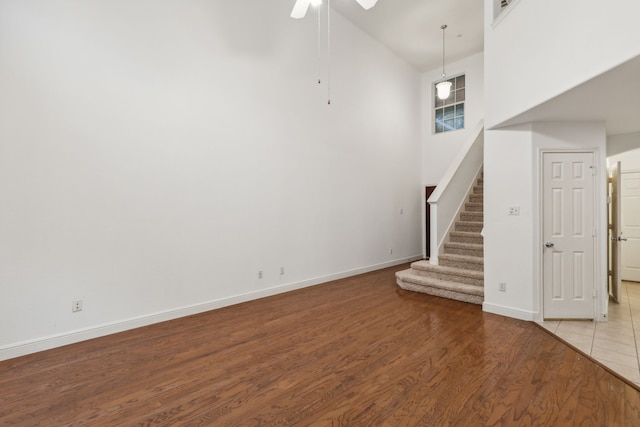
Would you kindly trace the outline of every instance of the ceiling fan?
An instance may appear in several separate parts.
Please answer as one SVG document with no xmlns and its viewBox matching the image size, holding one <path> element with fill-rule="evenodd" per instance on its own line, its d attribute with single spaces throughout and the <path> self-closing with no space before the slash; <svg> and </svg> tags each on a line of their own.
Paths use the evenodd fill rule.
<svg viewBox="0 0 640 427">
<path fill-rule="evenodd" d="M 310 5 L 319 5 L 323 0 L 297 0 L 291 13 L 291 17 L 297 19 L 304 18 L 308 9 Z M 356 0 L 356 2 L 366 10 L 372 8 L 377 2 L 377 0 Z"/>
</svg>

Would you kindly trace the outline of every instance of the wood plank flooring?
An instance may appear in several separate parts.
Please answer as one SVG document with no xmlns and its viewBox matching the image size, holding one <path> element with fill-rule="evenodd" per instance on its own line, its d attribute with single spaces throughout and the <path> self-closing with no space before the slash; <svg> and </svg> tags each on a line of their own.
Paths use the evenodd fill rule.
<svg viewBox="0 0 640 427">
<path fill-rule="evenodd" d="M 481 312 L 480 306 L 400 290 L 394 283 L 394 272 L 407 267 L 400 266 L 143 328 L 6 361 L 0 363 L 0 425 L 41 426 L 154 426 L 158 425 L 285 426 L 640 426 L 640 393 L 533 324 Z"/>
</svg>

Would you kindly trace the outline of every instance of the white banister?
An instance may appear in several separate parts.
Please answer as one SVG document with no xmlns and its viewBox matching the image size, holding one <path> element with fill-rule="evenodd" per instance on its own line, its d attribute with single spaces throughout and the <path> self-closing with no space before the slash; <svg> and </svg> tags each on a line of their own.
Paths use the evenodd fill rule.
<svg viewBox="0 0 640 427">
<path fill-rule="evenodd" d="M 472 191 L 476 180 L 482 168 L 483 162 L 484 130 L 484 123 L 482 119 L 476 126 L 469 139 L 464 145 L 440 181 L 428 200 L 430 207 L 430 253 L 430 263 L 437 265 L 446 237 L 459 215 L 468 195 Z"/>
</svg>

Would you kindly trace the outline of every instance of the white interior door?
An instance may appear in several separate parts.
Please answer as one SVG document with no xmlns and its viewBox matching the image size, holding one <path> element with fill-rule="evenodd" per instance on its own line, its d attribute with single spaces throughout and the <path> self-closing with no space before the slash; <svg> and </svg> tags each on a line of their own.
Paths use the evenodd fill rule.
<svg viewBox="0 0 640 427">
<path fill-rule="evenodd" d="M 543 313 L 545 319 L 558 318 L 570 318 L 593 319 L 595 310 L 594 299 L 594 174 L 594 154 L 589 152 L 579 153 L 559 153 L 551 152 L 543 154 Z"/>
<path fill-rule="evenodd" d="M 635 281 L 640 282 L 640 172 L 627 172 L 622 174 L 621 196 L 622 202 L 621 226 L 622 254 L 622 280 Z"/>
<path fill-rule="evenodd" d="M 620 302 L 621 284 L 621 237 L 619 237 L 621 232 L 621 199 L 620 194 L 621 172 L 621 162 L 618 162 L 610 167 L 609 174 L 609 195 L 610 199 L 608 225 L 609 249 L 609 293 L 612 299 L 616 302 Z"/>
</svg>

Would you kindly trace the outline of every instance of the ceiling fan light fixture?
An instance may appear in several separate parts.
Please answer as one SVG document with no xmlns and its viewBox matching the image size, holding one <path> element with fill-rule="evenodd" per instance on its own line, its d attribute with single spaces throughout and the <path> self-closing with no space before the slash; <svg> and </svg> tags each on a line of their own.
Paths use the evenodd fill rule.
<svg viewBox="0 0 640 427">
<path fill-rule="evenodd" d="M 311 0 L 297 0 L 294 6 L 290 16 L 295 19 L 299 19 L 304 18 L 311 3 Z"/>
<path fill-rule="evenodd" d="M 442 100 L 446 99 L 450 96 L 452 83 L 448 81 L 442 81 L 436 84 L 436 86 L 437 94 L 438 98 Z"/>
<path fill-rule="evenodd" d="M 292 11 L 290 16 L 295 19 L 299 19 L 304 18 L 310 6 L 316 7 L 322 5 L 322 0 L 296 0 Z M 375 6 L 378 0 L 355 0 L 363 9 L 368 10 Z"/>
<path fill-rule="evenodd" d="M 356 0 L 357 2 L 363 9 L 368 10 L 375 6 L 377 2 L 377 0 Z"/>
</svg>

